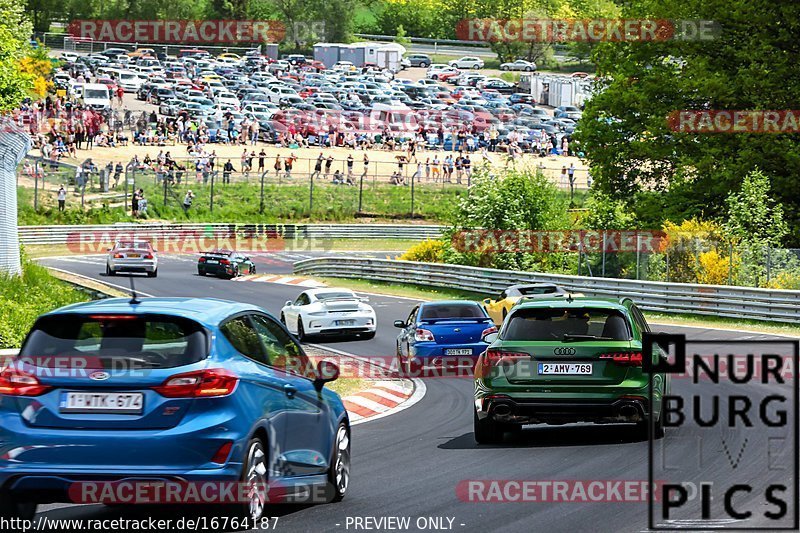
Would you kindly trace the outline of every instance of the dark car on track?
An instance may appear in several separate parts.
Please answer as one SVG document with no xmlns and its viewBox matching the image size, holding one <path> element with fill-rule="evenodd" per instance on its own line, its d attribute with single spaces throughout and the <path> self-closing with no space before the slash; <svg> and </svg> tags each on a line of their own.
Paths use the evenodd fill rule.
<svg viewBox="0 0 800 533">
<path fill-rule="evenodd" d="M 197 267 L 198 275 L 204 276 L 210 274 L 220 277 L 234 278 L 240 275 L 257 273 L 255 265 L 249 257 L 244 254 L 238 252 L 227 250 L 214 250 L 209 252 L 204 253 L 199 257 Z"/>
</svg>

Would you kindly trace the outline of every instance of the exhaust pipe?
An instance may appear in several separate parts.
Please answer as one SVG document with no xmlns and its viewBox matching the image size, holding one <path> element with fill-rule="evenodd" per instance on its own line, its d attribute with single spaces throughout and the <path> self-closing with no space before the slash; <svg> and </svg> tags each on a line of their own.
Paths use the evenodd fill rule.
<svg viewBox="0 0 800 533">
<path fill-rule="evenodd" d="M 495 416 L 505 417 L 511 414 L 512 410 L 508 404 L 501 403 L 495 406 L 493 410 Z"/>
<path fill-rule="evenodd" d="M 629 404 L 627 404 L 620 407 L 619 412 L 620 416 L 630 419 L 631 418 L 639 418 L 639 413 L 638 409 L 634 406 Z"/>
</svg>

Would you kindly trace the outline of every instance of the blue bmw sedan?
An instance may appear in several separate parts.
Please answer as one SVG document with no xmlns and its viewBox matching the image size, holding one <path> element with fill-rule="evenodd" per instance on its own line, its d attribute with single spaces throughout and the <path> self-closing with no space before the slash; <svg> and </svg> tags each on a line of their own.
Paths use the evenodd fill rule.
<svg viewBox="0 0 800 533">
<path fill-rule="evenodd" d="M 452 362 L 469 362 L 473 364 L 488 345 L 482 338 L 497 330 L 487 312 L 476 302 L 465 300 L 446 301 L 427 302 L 414 307 L 406 320 L 398 320 L 393 324 L 402 330 L 397 338 L 397 355 L 401 369 L 409 371 L 413 368 L 435 367 Z"/>
<path fill-rule="evenodd" d="M 17 357 L 0 364 L 0 517 L 32 517 L 38 503 L 76 502 L 75 486 L 97 479 L 118 487 L 125 483 L 229 484 L 238 487 L 234 501 L 210 498 L 209 503 L 229 503 L 243 517 L 258 521 L 278 486 L 283 494 L 324 494 L 324 501 L 342 500 L 350 480 L 350 431 L 348 415 L 338 395 L 323 386 L 338 377 L 338 367 L 324 360 L 313 369 L 301 347 L 280 323 L 259 307 L 217 299 L 146 298 L 139 300 L 111 299 L 68 306 L 37 318 Z"/>
</svg>

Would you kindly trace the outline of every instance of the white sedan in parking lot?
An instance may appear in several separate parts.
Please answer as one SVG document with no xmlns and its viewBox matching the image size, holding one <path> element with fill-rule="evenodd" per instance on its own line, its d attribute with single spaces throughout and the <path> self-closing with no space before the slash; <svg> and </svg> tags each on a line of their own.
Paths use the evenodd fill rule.
<svg viewBox="0 0 800 533">
<path fill-rule="evenodd" d="M 452 60 L 448 63 L 450 67 L 462 69 L 480 69 L 484 68 L 484 61 L 478 57 L 466 56 L 459 59 Z"/>
<path fill-rule="evenodd" d="M 280 319 L 287 327 L 293 333 L 301 340 L 313 335 L 356 335 L 365 339 L 374 338 L 376 330 L 376 315 L 374 309 L 367 303 L 367 299 L 357 296 L 351 289 L 325 288 L 323 289 L 310 289 L 301 293 L 294 302 L 288 300 L 281 311 Z"/>
</svg>

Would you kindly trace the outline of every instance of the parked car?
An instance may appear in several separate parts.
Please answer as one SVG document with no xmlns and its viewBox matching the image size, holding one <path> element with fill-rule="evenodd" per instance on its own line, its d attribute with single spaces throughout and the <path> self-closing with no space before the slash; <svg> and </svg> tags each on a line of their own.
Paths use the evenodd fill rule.
<svg viewBox="0 0 800 533">
<path fill-rule="evenodd" d="M 484 61 L 478 57 L 470 56 L 466 56 L 459 59 L 449 61 L 449 66 L 461 69 L 480 69 L 484 68 Z"/>
<path fill-rule="evenodd" d="M 504 63 L 500 65 L 500 70 L 507 71 L 524 71 L 529 72 L 534 71 L 538 68 L 535 63 L 520 59 L 517 59 L 516 61 Z"/>
<path fill-rule="evenodd" d="M 432 60 L 428 55 L 424 54 L 409 54 L 404 58 L 408 60 L 410 67 L 419 67 L 426 68 L 432 64 Z"/>
</svg>

